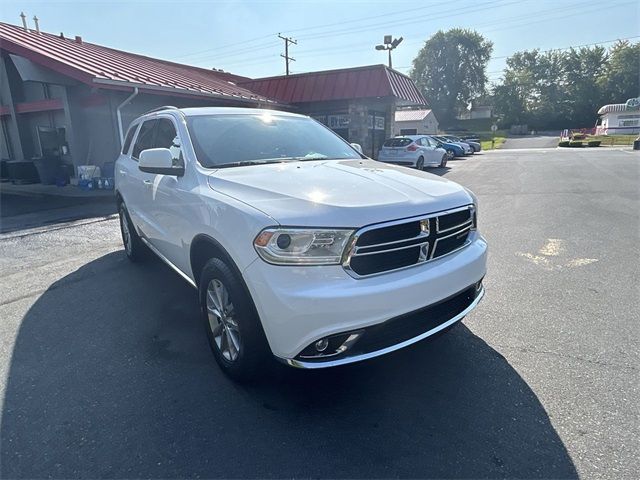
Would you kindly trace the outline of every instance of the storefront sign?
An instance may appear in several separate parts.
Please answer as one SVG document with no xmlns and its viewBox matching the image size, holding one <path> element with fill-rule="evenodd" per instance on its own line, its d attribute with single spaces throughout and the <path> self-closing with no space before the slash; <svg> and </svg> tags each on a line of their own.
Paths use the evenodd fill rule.
<svg viewBox="0 0 640 480">
<path fill-rule="evenodd" d="M 385 120 L 383 116 L 381 116 L 369 114 L 368 117 L 368 128 L 371 129 L 380 130 L 384 130 L 385 128 Z"/>
<path fill-rule="evenodd" d="M 626 101 L 625 105 L 627 109 L 631 109 L 635 110 L 640 108 L 640 97 L 636 98 L 631 98 Z"/>
<path fill-rule="evenodd" d="M 349 115 L 328 115 L 328 126 L 333 129 L 348 128 L 350 121 Z"/>
</svg>

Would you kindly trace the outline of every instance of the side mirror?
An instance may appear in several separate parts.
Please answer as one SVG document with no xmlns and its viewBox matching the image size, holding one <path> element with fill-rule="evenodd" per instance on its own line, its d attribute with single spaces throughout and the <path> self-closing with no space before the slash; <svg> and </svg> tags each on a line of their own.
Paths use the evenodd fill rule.
<svg viewBox="0 0 640 480">
<path fill-rule="evenodd" d="M 356 143 L 351 143 L 350 145 L 357 151 L 362 154 L 363 152 L 362 146 L 360 144 Z"/>
<path fill-rule="evenodd" d="M 442 148 L 443 146 L 444 145 L 440 142 L 437 143 L 437 148 Z"/>
<path fill-rule="evenodd" d="M 139 169 L 144 172 L 149 173 L 156 174 L 180 176 L 184 175 L 184 166 L 173 166 L 173 154 L 168 148 L 155 148 L 144 150 L 140 153 L 139 164 Z"/>
</svg>

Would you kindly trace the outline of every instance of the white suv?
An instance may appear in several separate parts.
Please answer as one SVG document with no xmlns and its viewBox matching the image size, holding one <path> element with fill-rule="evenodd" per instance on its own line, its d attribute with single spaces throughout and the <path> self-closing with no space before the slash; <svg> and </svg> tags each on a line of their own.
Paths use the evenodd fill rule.
<svg viewBox="0 0 640 480">
<path fill-rule="evenodd" d="M 487 244 L 477 230 L 476 199 L 467 189 L 435 175 L 369 160 L 332 131 L 309 117 L 271 110 L 228 108 L 161 108 L 133 121 L 116 164 L 116 192 L 126 256 L 136 262 L 150 249 L 199 291 L 202 317 L 215 358 L 224 371 L 237 380 L 254 376 L 270 355 L 293 367 L 320 368 L 360 361 L 402 348 L 449 327 L 470 312 L 483 296 L 482 280 L 485 275 Z"/>
</svg>

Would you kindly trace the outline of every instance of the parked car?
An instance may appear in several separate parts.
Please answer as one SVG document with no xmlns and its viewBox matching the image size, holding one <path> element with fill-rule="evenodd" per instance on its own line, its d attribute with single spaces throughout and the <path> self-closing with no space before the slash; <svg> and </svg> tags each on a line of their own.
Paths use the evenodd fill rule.
<svg viewBox="0 0 640 480">
<path fill-rule="evenodd" d="M 473 149 L 474 153 L 476 152 L 480 152 L 481 150 L 481 145 L 479 141 L 477 141 L 470 139 L 462 139 L 458 137 L 451 135 L 444 135 L 441 137 L 445 138 L 450 141 L 460 143 L 464 143 L 468 145 Z"/>
<path fill-rule="evenodd" d="M 138 117 L 131 125 L 116 164 L 116 195 L 125 252 L 131 261 L 141 261 L 150 249 L 197 290 L 202 320 L 215 360 L 230 377 L 242 380 L 256 376 L 271 357 L 291 366 L 310 369 L 340 365 L 369 359 L 420 341 L 458 322 L 477 305 L 484 293 L 482 282 L 486 267 L 487 245 L 477 228 L 477 200 L 470 191 L 439 176 L 370 160 L 328 128 L 306 116 L 270 110 L 219 108 L 164 108 Z"/>
<path fill-rule="evenodd" d="M 429 136 L 433 141 L 438 142 L 447 154 L 448 159 L 451 159 L 455 157 L 462 157 L 468 154 L 468 153 L 462 145 L 456 142 L 451 142 L 444 138 L 436 136 Z"/>
<path fill-rule="evenodd" d="M 474 150 L 468 143 L 460 141 L 453 141 L 449 139 L 445 136 L 434 136 L 435 139 L 443 143 L 447 142 L 449 144 L 454 144 L 459 146 L 463 149 L 464 155 L 470 155 L 474 153 Z"/>
<path fill-rule="evenodd" d="M 448 159 L 446 151 L 442 148 L 438 142 L 424 135 L 408 135 L 406 136 L 398 136 L 385 141 L 378 155 L 378 160 L 387 163 L 393 163 L 398 165 L 411 166 L 421 170 L 426 166 L 445 167 Z"/>
</svg>

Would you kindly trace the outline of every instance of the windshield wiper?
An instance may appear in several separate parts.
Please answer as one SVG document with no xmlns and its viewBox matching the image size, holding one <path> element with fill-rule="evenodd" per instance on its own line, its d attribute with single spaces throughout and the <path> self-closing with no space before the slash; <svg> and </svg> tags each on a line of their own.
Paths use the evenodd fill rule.
<svg viewBox="0 0 640 480">
<path fill-rule="evenodd" d="M 258 165 L 270 164 L 275 163 L 283 163 L 297 159 L 283 158 L 278 159 L 249 160 L 233 162 L 218 164 L 212 166 L 209 168 L 225 168 L 245 166 Z"/>
</svg>

